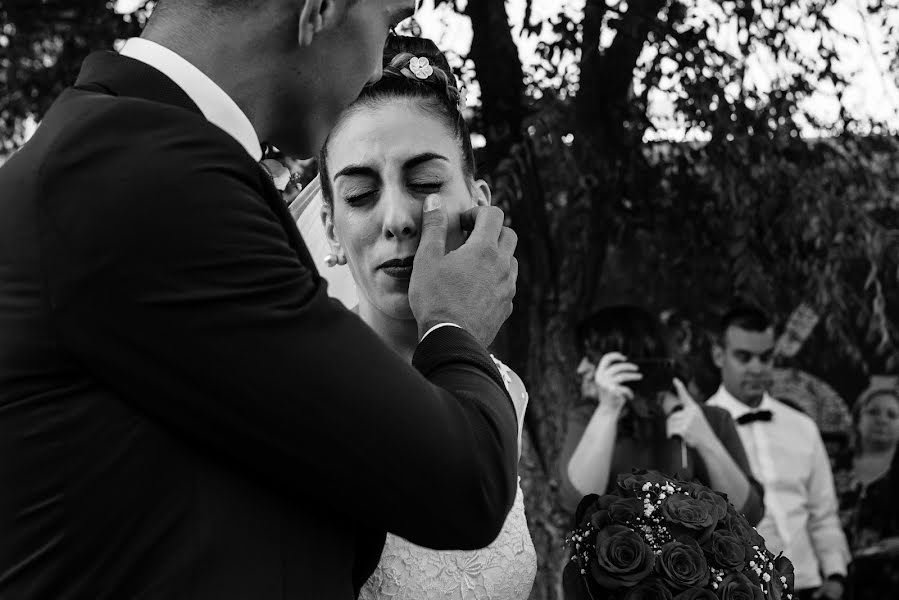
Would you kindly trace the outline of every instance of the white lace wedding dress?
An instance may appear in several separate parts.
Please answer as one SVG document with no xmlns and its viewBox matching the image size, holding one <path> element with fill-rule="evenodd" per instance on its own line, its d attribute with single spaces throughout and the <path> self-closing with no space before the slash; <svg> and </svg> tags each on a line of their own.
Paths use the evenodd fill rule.
<svg viewBox="0 0 899 600">
<path fill-rule="evenodd" d="M 437 551 L 418 546 L 398 536 L 388 533 L 378 566 L 360 591 L 359 600 L 525 600 L 530 593 L 537 570 L 535 549 L 526 522 L 524 500 L 519 478 L 515 500 L 502 529 L 495 541 L 484 549 L 468 551 Z M 519 380 L 520 390 L 513 389 L 511 370 L 494 358 L 511 393 L 527 394 Z"/>
<path fill-rule="evenodd" d="M 378 566 L 361 590 L 359 600 L 525 600 L 529 595 L 536 573 L 536 554 L 525 520 L 523 496 L 519 485 L 514 504 L 498 537 L 491 545 L 481 550 L 465 551 L 436 551 L 417 546 L 400 537 L 388 533 L 386 543 Z"/>
</svg>

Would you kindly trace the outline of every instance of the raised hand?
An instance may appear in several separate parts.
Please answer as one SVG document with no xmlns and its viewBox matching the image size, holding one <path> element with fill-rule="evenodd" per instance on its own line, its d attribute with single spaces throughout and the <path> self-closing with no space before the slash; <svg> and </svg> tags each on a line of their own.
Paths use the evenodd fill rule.
<svg viewBox="0 0 899 600">
<path fill-rule="evenodd" d="M 678 405 L 669 414 L 667 421 L 667 434 L 669 438 L 678 436 L 689 446 L 695 448 L 708 447 L 719 441 L 708 422 L 701 408 L 687 390 L 685 385 L 678 379 L 673 380 L 678 397 Z"/>
<path fill-rule="evenodd" d="M 602 356 L 591 377 L 599 402 L 598 410 L 610 413 L 618 414 L 623 407 L 633 396 L 633 390 L 626 385 L 631 382 L 640 381 L 642 377 L 637 366 L 628 362 L 625 356 L 617 352 L 612 352 Z"/>
<path fill-rule="evenodd" d="M 517 234 L 503 225 L 504 215 L 500 208 L 485 206 L 476 207 L 463 215 L 462 222 L 471 224 L 471 232 L 466 241 L 456 250 L 446 253 L 447 214 L 437 194 L 426 197 L 422 221 L 421 239 L 416 253 L 409 289 L 409 302 L 419 327 L 420 337 L 436 324 L 448 322 L 458 325 L 473 335 L 486 347 L 492 342 L 500 327 L 511 314 L 516 287 L 518 264 L 513 254 L 517 244 Z"/>
</svg>

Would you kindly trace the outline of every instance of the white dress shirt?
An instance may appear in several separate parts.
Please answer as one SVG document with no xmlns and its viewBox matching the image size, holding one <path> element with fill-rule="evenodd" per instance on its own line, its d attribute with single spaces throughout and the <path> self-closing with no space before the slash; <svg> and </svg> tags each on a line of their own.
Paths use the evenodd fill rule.
<svg viewBox="0 0 899 600">
<path fill-rule="evenodd" d="M 757 529 L 766 541 L 767 548 L 776 554 L 782 551 L 795 565 L 795 589 L 816 588 L 822 583 L 822 576 L 846 575 L 850 554 L 838 515 L 838 506 L 829 459 L 815 422 L 809 417 L 766 394 L 758 407 L 753 409 L 736 399 L 722 386 L 707 404 L 728 410 L 735 420 L 745 414 L 759 410 L 772 411 L 771 421 L 756 421 L 736 426 L 754 475 L 764 485 L 766 514 Z"/>
<path fill-rule="evenodd" d="M 142 38 L 130 38 L 122 47 L 120 54 L 142 62 L 156 69 L 168 77 L 186 93 L 203 114 L 207 120 L 220 128 L 240 143 L 255 161 L 262 159 L 262 150 L 256 131 L 246 115 L 228 94 L 203 72 L 175 52 L 155 42 Z"/>
</svg>

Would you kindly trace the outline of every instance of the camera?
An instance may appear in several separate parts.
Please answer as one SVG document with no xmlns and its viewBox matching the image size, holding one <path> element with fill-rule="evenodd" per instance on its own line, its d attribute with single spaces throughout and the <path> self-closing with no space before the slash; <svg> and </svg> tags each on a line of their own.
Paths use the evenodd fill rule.
<svg viewBox="0 0 899 600">
<path fill-rule="evenodd" d="M 672 380 L 678 376 L 675 361 L 671 359 L 643 359 L 641 360 L 630 360 L 631 363 L 637 366 L 642 376 L 641 380 L 627 383 L 635 394 L 652 400 L 660 392 L 666 392 L 677 393 Z"/>
</svg>

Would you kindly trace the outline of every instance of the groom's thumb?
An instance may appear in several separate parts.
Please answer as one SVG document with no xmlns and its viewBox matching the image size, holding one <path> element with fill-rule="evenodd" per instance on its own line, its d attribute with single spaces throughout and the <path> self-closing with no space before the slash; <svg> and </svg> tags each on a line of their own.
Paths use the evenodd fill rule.
<svg viewBox="0 0 899 600">
<path fill-rule="evenodd" d="M 424 258 L 441 257 L 445 255 L 445 250 L 447 227 L 447 214 L 439 195 L 433 194 L 426 197 L 424 204 L 424 209 L 422 217 L 422 230 L 418 250 L 416 255 Z"/>
</svg>

